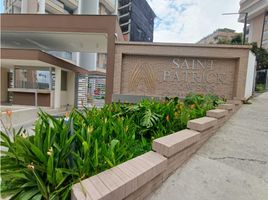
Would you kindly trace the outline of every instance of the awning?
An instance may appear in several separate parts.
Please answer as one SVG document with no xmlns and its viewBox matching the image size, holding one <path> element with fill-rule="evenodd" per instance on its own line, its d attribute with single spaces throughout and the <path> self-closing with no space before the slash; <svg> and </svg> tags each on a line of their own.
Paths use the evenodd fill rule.
<svg viewBox="0 0 268 200">
<path fill-rule="evenodd" d="M 15 49 L 1 48 L 1 67 L 17 66 L 38 67 L 58 67 L 63 69 L 72 71 L 76 73 L 83 74 L 87 74 L 90 72 L 74 64 L 67 61 L 51 55 L 42 51 L 38 50 L 22 49 Z"/>
</svg>

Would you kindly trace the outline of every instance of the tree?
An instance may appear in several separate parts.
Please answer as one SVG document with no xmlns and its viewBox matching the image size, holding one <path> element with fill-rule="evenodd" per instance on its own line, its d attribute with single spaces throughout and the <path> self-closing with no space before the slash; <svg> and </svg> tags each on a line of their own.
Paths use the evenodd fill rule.
<svg viewBox="0 0 268 200">
<path fill-rule="evenodd" d="M 258 70 L 263 69 L 268 69 L 268 53 L 264 48 L 258 47 L 257 43 L 253 42 L 255 43 L 250 44 L 252 45 L 251 50 L 255 55 L 256 57 L 257 64 L 257 68 Z"/>
<path fill-rule="evenodd" d="M 232 44 L 237 45 L 241 45 L 242 43 L 242 33 L 238 33 L 237 35 L 232 38 L 231 43 Z"/>
<path fill-rule="evenodd" d="M 264 48 L 258 47 L 257 43 L 253 42 L 255 43 L 251 43 L 251 51 L 255 54 L 257 63 L 257 70 L 264 69 L 268 69 L 268 52 Z M 242 45 L 242 33 L 240 33 L 238 34 L 230 40 L 226 39 L 220 39 L 218 42 L 218 44 L 225 44 L 238 45 Z"/>
<path fill-rule="evenodd" d="M 220 38 L 217 43 L 218 44 L 225 44 L 238 45 L 242 45 L 242 33 L 240 33 L 236 34 L 232 39 L 221 38 L 223 39 Z"/>
<path fill-rule="evenodd" d="M 226 38 L 222 39 L 219 39 L 217 43 L 218 44 L 231 44 L 231 41 L 228 39 L 224 39 Z"/>
</svg>

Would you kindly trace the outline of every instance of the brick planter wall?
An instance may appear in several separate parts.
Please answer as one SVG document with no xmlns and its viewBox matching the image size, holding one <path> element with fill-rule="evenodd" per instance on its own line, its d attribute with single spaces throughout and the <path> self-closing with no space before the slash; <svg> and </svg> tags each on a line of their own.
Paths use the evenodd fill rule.
<svg viewBox="0 0 268 200">
<path fill-rule="evenodd" d="M 217 128 L 220 128 L 225 122 L 228 118 L 228 110 L 220 109 L 216 109 L 208 111 L 207 111 L 206 115 L 209 117 L 212 117 L 217 119 L 218 120 L 217 123 Z"/>
<path fill-rule="evenodd" d="M 235 100 L 233 100 L 221 105 L 217 109 L 211 110 L 205 114 L 208 116 L 188 121 L 187 128 L 180 131 L 154 140 L 152 146 L 153 151 L 148 152 L 142 155 L 125 162 L 117 166 L 84 180 L 81 182 L 74 185 L 72 189 L 72 200 L 118 200 L 125 199 L 130 200 L 143 199 L 160 186 L 171 174 L 191 157 L 202 145 L 205 142 L 239 109 L 242 103 Z"/>
<path fill-rule="evenodd" d="M 196 131 L 186 129 L 176 133 L 154 140 L 152 146 L 153 150 L 167 158 L 167 167 L 165 171 L 165 177 L 163 178 L 166 178 L 176 169 L 180 166 L 195 152 L 196 148 L 195 144 L 200 140 L 200 133 Z"/>
<path fill-rule="evenodd" d="M 242 106 L 242 102 L 239 100 L 227 100 L 226 104 L 227 103 L 230 104 L 234 104 L 235 105 L 235 109 L 236 111 Z"/>
<path fill-rule="evenodd" d="M 229 104 L 231 103 L 227 104 L 228 103 L 219 105 L 218 109 L 219 107 L 219 109 L 223 109 L 228 111 L 228 119 L 231 117 L 236 110 L 235 109 L 235 104 Z"/>
</svg>

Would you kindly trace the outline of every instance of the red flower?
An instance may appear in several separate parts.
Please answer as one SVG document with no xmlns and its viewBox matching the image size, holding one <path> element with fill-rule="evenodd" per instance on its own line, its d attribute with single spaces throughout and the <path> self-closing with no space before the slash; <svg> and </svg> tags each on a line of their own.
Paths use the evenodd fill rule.
<svg viewBox="0 0 268 200">
<path fill-rule="evenodd" d="M 8 109 L 7 108 L 6 113 L 9 118 L 11 118 L 13 113 L 12 114 L 12 110 Z"/>
</svg>

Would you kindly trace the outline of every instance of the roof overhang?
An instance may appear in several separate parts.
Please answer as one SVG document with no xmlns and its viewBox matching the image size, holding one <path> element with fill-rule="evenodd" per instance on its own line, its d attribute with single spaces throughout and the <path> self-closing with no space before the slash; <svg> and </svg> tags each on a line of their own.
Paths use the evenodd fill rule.
<svg viewBox="0 0 268 200">
<path fill-rule="evenodd" d="M 101 53 L 107 53 L 107 34 L 103 33 L 70 33 L 64 32 L 66 33 L 44 32 L 33 32 L 11 31 L 3 31 L 1 38 L 2 48 L 18 48 L 20 47 L 32 49 L 41 49 L 47 51 L 63 51 L 76 52 Z"/>
<path fill-rule="evenodd" d="M 116 16 L 110 15 L 111 16 L 93 15 L 51 15 L 29 14 L 1 14 L 1 42 L 3 48 L 13 48 L 34 49 L 38 49 L 48 51 L 63 51 L 76 52 L 99 53 L 107 53 L 107 48 L 108 34 L 115 34 Z"/>
<path fill-rule="evenodd" d="M 47 67 L 58 67 L 63 69 L 64 70 L 72 71 L 76 73 L 83 74 L 87 74 L 90 72 L 78 66 L 59 58 L 46 53 L 39 50 L 19 49 L 11 49 L 1 48 L 1 67 L 21 66 L 32 67 L 40 68 Z"/>
<path fill-rule="evenodd" d="M 242 6 L 242 3 L 244 3 L 247 1 L 242 2 L 241 0 L 240 4 L 240 8 L 239 12 L 241 13 L 238 20 L 239 22 L 244 23 L 245 17 L 245 13 L 248 13 L 248 17 L 247 19 L 250 24 L 250 21 L 257 16 L 264 14 L 268 11 L 268 7 L 267 0 L 263 0 L 259 1 L 255 1 L 257 2 L 249 1 L 248 2 L 246 6 Z"/>
</svg>

